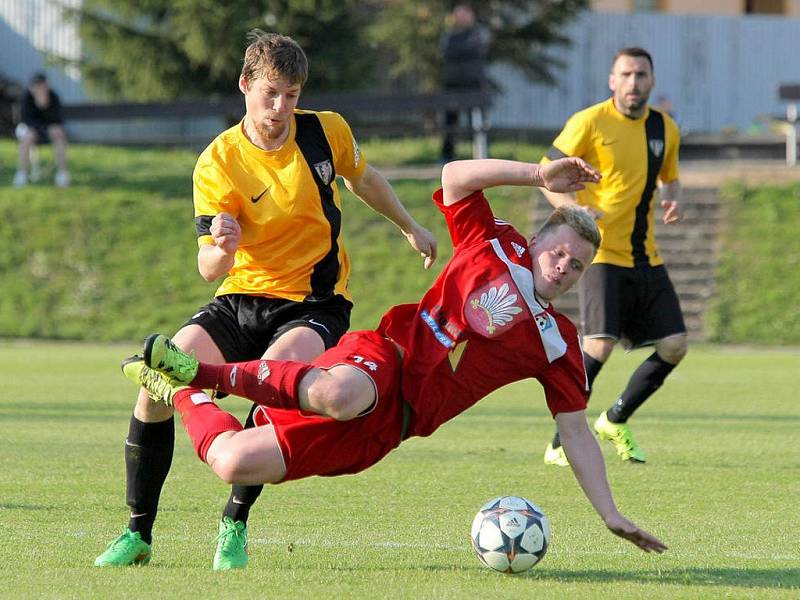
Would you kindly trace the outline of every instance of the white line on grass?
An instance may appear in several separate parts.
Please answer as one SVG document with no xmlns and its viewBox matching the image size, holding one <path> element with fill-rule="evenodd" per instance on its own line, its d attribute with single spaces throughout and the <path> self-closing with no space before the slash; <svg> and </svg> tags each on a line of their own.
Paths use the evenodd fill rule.
<svg viewBox="0 0 800 600">
<path fill-rule="evenodd" d="M 468 540 L 462 545 L 457 545 L 422 543 L 408 543 L 392 541 L 364 542 L 318 541 L 309 539 L 279 540 L 267 538 L 250 538 L 248 543 L 257 545 L 278 546 L 299 545 L 312 547 L 329 548 L 362 548 L 366 547 L 381 548 L 435 549 L 456 552 L 462 552 L 471 547 Z M 721 554 L 726 557 L 750 560 L 785 561 L 800 561 L 800 554 L 758 554 L 738 552 L 729 552 Z M 612 554 L 627 554 L 627 549 L 609 549 L 601 551 L 585 551 L 563 548 L 558 549 L 559 554 L 565 555 L 586 556 L 592 555 L 605 556 Z M 169 539 L 175 542 L 197 542 L 196 538 L 185 536 L 177 536 L 163 535 L 161 539 Z M 68 534 L 74 537 L 95 537 L 95 532 L 85 531 L 78 531 Z M 707 557 L 707 553 L 701 552 L 694 553 L 681 550 L 681 557 Z"/>
</svg>

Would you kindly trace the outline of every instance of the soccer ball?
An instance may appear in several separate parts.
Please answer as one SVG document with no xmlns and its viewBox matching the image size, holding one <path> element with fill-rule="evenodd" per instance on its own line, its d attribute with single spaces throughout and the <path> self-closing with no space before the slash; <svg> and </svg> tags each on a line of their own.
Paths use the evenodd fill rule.
<svg viewBox="0 0 800 600">
<path fill-rule="evenodd" d="M 518 573 L 528 570 L 540 561 L 546 552 L 550 541 L 550 527 L 546 517 L 538 506 L 523 498 L 512 496 L 500 496 L 486 503 L 477 513 L 473 521 L 471 532 L 473 547 L 478 557 L 486 566 L 504 573 Z"/>
</svg>

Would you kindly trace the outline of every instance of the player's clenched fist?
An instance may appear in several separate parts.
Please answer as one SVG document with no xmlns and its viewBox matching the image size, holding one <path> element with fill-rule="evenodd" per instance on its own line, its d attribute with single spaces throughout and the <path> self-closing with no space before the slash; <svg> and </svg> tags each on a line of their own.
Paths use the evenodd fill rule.
<svg viewBox="0 0 800 600">
<path fill-rule="evenodd" d="M 239 245 L 241 234 L 241 228 L 237 221 L 229 213 L 218 213 L 212 220 L 210 232 L 216 246 L 223 250 L 226 254 L 231 254 L 235 252 Z"/>
</svg>

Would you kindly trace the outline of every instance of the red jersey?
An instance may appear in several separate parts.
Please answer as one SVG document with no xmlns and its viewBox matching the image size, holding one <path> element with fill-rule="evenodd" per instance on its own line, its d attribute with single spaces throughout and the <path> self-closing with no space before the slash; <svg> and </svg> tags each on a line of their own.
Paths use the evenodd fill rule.
<svg viewBox="0 0 800 600">
<path fill-rule="evenodd" d="M 441 189 L 432 196 L 445 217 L 454 248 L 454 255 L 420 303 L 395 306 L 384 315 L 377 331 L 401 345 L 404 351 L 401 388 L 404 400 L 412 407 L 413 415 L 409 435 L 425 436 L 493 391 L 512 382 L 532 377 L 538 379 L 543 386 L 548 407 L 552 414 L 582 410 L 587 404 L 588 388 L 578 333 L 574 325 L 549 305 L 543 306 L 535 296 L 531 257 L 526 239 L 509 224 L 496 220 L 483 193 L 477 192 L 451 206 L 444 206 Z"/>
</svg>

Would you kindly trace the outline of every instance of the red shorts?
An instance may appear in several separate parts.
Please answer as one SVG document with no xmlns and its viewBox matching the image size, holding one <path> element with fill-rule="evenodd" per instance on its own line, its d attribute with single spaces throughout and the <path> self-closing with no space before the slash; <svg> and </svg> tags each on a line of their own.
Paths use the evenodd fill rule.
<svg viewBox="0 0 800 600">
<path fill-rule="evenodd" d="M 299 479 L 313 475 L 328 476 L 357 473 L 375 464 L 400 443 L 403 420 L 403 405 L 399 391 L 401 368 L 401 359 L 393 342 L 373 331 L 360 331 L 346 334 L 335 347 L 329 349 L 311 363 L 315 366 L 325 369 L 344 364 L 358 368 L 371 378 L 376 388 L 376 403 L 365 414 L 345 422 L 305 411 L 281 409 L 259 406 L 253 415 L 256 426 L 272 424 L 288 471 L 283 481 Z"/>
</svg>

